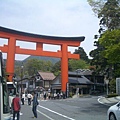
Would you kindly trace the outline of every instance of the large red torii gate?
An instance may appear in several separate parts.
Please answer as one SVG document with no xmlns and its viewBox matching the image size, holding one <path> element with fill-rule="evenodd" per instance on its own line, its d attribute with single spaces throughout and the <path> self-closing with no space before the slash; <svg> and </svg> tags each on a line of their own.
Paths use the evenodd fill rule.
<svg viewBox="0 0 120 120">
<path fill-rule="evenodd" d="M 7 53 L 6 70 L 6 71 L 9 75 L 9 81 L 12 81 L 12 79 L 14 72 L 14 68 L 15 54 L 24 54 L 38 56 L 45 56 L 61 58 L 61 72 L 62 82 L 61 80 L 62 88 L 61 88 L 65 93 L 66 89 L 66 85 L 68 81 L 68 59 L 71 58 L 75 59 L 79 59 L 79 55 L 77 54 L 72 54 L 69 52 L 68 51 L 68 46 L 71 46 L 76 47 L 80 46 L 80 43 L 86 38 L 84 37 L 60 37 L 50 36 L 40 35 L 23 32 L 18 31 L 6 28 L 0 26 L 0 38 L 4 38 L 8 39 L 8 45 L 0 46 L 0 50 L 4 53 Z M 32 42 L 36 43 L 36 48 L 35 50 L 29 49 L 24 49 L 19 47 L 21 46 L 16 46 L 16 41 L 18 40 L 23 41 Z M 56 52 L 44 51 L 43 48 L 43 44 L 61 45 L 61 50 L 59 50 Z"/>
</svg>

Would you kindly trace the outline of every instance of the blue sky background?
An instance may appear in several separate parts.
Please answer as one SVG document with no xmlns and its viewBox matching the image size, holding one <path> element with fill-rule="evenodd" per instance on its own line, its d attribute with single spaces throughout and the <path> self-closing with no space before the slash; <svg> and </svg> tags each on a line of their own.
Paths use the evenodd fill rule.
<svg viewBox="0 0 120 120">
<path fill-rule="evenodd" d="M 93 43 L 94 41 L 94 34 L 98 34 L 99 24 L 99 19 L 95 16 L 86 0 L 0 0 L 0 26 L 9 28 L 21 31 L 27 32 L 44 35 L 57 36 L 85 36 L 85 41 L 82 42 L 80 46 L 83 47 L 83 48 L 88 55 L 90 51 L 94 49 Z M 35 49 L 35 44 L 31 43 L 17 41 L 17 45 L 18 45 L 22 48 L 28 48 Z M 58 46 L 44 45 L 44 50 L 56 51 L 60 49 L 60 47 Z M 18 60 L 22 60 L 29 56 L 23 55 L 16 55 L 15 59 Z M 0 45 L 7 44 L 7 40 L 3 39 L 0 39 Z M 76 47 L 69 47 L 68 50 L 72 52 L 76 49 L 78 48 Z M 6 54 L 4 54 L 4 58 L 6 58 Z"/>
</svg>

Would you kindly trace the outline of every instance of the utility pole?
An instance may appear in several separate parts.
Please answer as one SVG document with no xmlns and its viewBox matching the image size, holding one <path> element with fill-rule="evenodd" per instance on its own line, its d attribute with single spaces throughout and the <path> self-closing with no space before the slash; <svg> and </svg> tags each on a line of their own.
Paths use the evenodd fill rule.
<svg viewBox="0 0 120 120">
<path fill-rule="evenodd" d="M 23 74 L 23 70 L 24 66 L 22 64 L 21 69 L 21 94 L 22 96 L 22 91 L 23 85 L 22 84 Z"/>
</svg>

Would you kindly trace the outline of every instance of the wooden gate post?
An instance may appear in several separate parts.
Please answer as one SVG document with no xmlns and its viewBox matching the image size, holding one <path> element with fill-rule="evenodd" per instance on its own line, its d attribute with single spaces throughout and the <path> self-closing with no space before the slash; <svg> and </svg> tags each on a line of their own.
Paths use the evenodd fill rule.
<svg viewBox="0 0 120 120">
<path fill-rule="evenodd" d="M 8 80 L 12 82 L 12 78 L 14 74 L 14 68 L 15 54 L 16 40 L 14 37 L 10 37 L 10 39 L 8 41 L 8 46 L 7 59 L 6 64 L 7 68 L 6 66 L 6 71 L 7 71 L 9 75 Z"/>
<path fill-rule="evenodd" d="M 65 92 L 66 90 L 66 85 L 68 81 L 68 58 L 67 45 L 65 44 L 64 43 L 61 47 L 62 52 L 61 65 L 61 74 L 62 80 L 61 78 L 62 91 Z"/>
</svg>

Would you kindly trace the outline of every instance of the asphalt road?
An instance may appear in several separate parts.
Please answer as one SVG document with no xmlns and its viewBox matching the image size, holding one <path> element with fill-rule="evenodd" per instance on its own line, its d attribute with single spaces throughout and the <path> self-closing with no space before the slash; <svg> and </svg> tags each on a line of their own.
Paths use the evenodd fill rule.
<svg viewBox="0 0 120 120">
<path fill-rule="evenodd" d="M 107 118 L 107 111 L 109 107 L 109 106 L 101 104 L 98 101 L 98 97 L 96 96 L 97 97 L 93 96 L 95 97 L 90 97 L 74 98 L 68 99 L 54 100 L 40 101 L 40 105 L 38 107 L 38 118 L 35 120 L 39 119 L 37 120 L 106 120 Z M 22 111 L 23 115 L 21 115 L 21 120 L 31 120 L 33 115 L 32 113 L 31 106 L 25 105 L 23 105 L 22 108 L 21 113 Z"/>
</svg>

